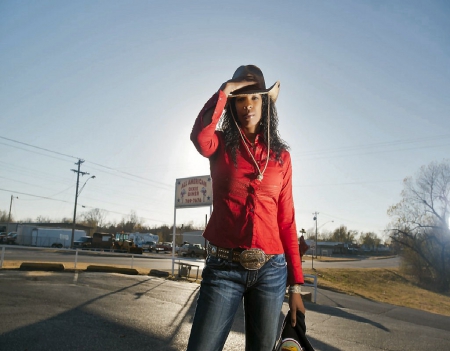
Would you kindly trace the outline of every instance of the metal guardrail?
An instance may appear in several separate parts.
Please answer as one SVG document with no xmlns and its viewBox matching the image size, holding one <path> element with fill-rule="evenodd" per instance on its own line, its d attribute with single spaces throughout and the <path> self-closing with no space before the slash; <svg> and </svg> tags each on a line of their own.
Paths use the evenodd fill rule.
<svg viewBox="0 0 450 351">
<path fill-rule="evenodd" d="M 96 254 L 102 256 L 108 256 L 127 257 L 131 258 L 131 262 L 129 264 L 131 269 L 133 269 L 135 264 L 134 259 L 155 259 L 155 256 L 148 256 L 140 254 L 137 254 L 113 252 L 109 250 L 89 249 L 78 249 L 58 248 L 40 247 L 17 245 L 0 245 L 1 252 L 0 255 L 0 269 L 3 268 L 5 257 L 5 253 L 6 249 L 29 250 L 45 251 L 58 252 L 68 252 L 73 253 L 74 257 L 72 261 L 73 263 L 73 269 L 77 269 L 78 257 L 78 253 L 92 254 Z M 181 264 L 181 259 L 178 257 L 164 257 L 172 261 L 178 260 L 177 264 Z M 159 253 L 156 257 L 163 259 Z M 198 268 L 197 270 L 197 278 L 198 276 Z"/>
<path fill-rule="evenodd" d="M 84 253 L 91 252 L 111 256 L 113 255 L 123 257 L 130 257 L 131 261 L 130 268 L 133 268 L 134 262 L 134 257 L 136 256 L 140 258 L 154 258 L 152 257 L 142 256 L 142 254 L 138 254 L 118 253 L 110 251 L 96 250 L 69 249 L 65 248 L 60 248 L 38 247 L 17 245 L 0 245 L 1 250 L 0 259 L 0 269 L 3 268 L 5 253 L 6 248 L 10 249 L 27 250 L 33 250 L 44 251 L 49 250 L 61 252 L 74 252 L 74 268 L 75 270 L 77 265 L 78 259 L 78 253 L 81 252 L 86 252 Z"/>
<path fill-rule="evenodd" d="M 73 249 L 69 249 L 63 248 L 59 249 L 42 247 L 35 247 L 16 245 L 0 245 L 1 250 L 0 259 L 0 269 L 3 268 L 5 253 L 5 248 L 11 249 L 15 249 L 38 250 L 42 251 L 49 250 L 54 250 L 66 252 L 74 252 L 74 269 L 76 269 L 78 260 L 78 252 L 94 252 L 100 254 L 108 255 L 108 256 L 112 255 L 131 258 L 130 268 L 134 268 L 134 257 L 151 259 L 152 257 L 144 256 L 140 254 L 116 253 L 108 251 L 97 251 L 91 250 Z M 317 275 L 304 274 L 304 278 L 313 278 L 314 280 L 313 284 L 308 283 L 304 283 L 303 286 L 314 287 L 314 293 L 313 302 L 316 303 L 317 295 Z M 190 268 L 195 267 L 197 268 L 197 280 L 198 278 L 199 270 L 199 266 L 194 264 L 190 264 L 181 262 L 180 258 L 175 258 L 173 263 L 179 265 L 179 275 L 181 272 L 181 267 L 189 267 L 189 271 L 190 273 Z M 175 262 L 176 259 L 179 262 Z"/>
</svg>

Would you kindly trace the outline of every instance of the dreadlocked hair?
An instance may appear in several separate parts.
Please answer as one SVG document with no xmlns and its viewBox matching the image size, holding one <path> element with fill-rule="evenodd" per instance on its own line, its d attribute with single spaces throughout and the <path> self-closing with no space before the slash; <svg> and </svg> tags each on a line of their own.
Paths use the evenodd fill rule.
<svg viewBox="0 0 450 351">
<path fill-rule="evenodd" d="M 231 98 L 227 104 L 224 111 L 219 128 L 224 134 L 225 143 L 226 149 L 230 151 L 233 162 L 237 166 L 236 158 L 241 139 L 239 131 L 233 119 L 235 115 L 237 123 L 240 124 L 237 118 L 237 112 L 235 106 L 235 102 L 236 98 Z M 289 148 L 286 142 L 279 137 L 278 126 L 278 117 L 275 103 L 271 99 L 269 112 L 270 114 L 270 149 L 275 155 L 276 160 L 281 163 L 281 153 Z M 266 94 L 262 94 L 262 116 L 260 121 L 260 125 L 263 129 L 262 140 L 267 146 L 268 125 L 268 106 L 269 96 Z"/>
</svg>

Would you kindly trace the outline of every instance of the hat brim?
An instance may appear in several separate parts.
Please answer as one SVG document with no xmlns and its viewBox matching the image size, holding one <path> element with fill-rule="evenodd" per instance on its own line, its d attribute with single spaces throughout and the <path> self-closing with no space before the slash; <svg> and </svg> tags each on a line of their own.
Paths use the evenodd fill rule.
<svg viewBox="0 0 450 351">
<path fill-rule="evenodd" d="M 255 94 L 268 94 L 269 96 L 272 100 L 274 103 L 277 100 L 280 88 L 280 82 L 278 81 L 268 89 L 256 89 L 252 90 L 250 85 L 249 88 L 251 88 L 245 91 L 246 92 L 242 92 L 232 93 L 227 96 L 230 98 L 234 98 L 234 97 L 250 95 Z"/>
</svg>

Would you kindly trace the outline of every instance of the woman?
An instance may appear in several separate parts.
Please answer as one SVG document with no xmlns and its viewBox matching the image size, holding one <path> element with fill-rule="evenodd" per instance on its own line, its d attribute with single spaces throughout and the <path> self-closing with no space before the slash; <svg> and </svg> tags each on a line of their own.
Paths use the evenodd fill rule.
<svg viewBox="0 0 450 351">
<path fill-rule="evenodd" d="M 209 157 L 213 188 L 213 213 L 203 235 L 209 241 L 208 255 L 202 277 L 201 286 L 187 351 L 209 351 L 222 350 L 232 325 L 234 316 L 240 304 L 244 298 L 246 346 L 247 351 L 271 351 L 276 341 L 278 323 L 287 283 L 289 287 L 289 305 L 291 310 L 305 312 L 300 293 L 300 284 L 304 284 L 299 252 L 292 195 L 292 168 L 287 146 L 279 137 L 277 128 L 278 120 L 275 105 L 279 90 L 279 81 L 267 90 L 261 70 L 256 65 L 240 66 L 234 74 L 205 105 L 196 120 L 190 138 L 202 156 Z M 295 325 L 296 313 L 292 313 L 291 323 Z M 223 113 L 220 131 L 216 128 Z"/>
</svg>

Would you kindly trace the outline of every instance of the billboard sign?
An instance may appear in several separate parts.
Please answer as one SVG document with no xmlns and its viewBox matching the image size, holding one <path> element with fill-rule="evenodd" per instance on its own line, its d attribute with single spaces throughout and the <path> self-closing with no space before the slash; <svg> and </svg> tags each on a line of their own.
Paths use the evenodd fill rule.
<svg viewBox="0 0 450 351">
<path fill-rule="evenodd" d="M 176 179 L 176 185 L 175 208 L 196 207 L 211 206 L 213 197 L 212 194 L 212 181 L 211 176 L 207 175 L 205 176 L 201 176 L 186 178 Z"/>
</svg>

